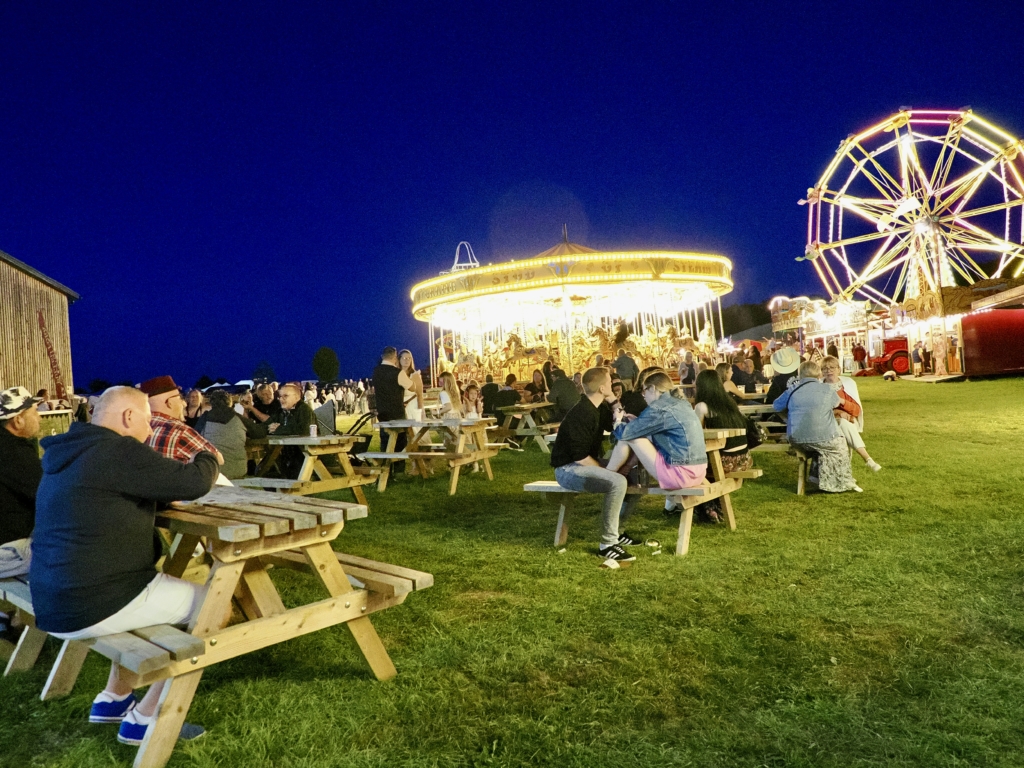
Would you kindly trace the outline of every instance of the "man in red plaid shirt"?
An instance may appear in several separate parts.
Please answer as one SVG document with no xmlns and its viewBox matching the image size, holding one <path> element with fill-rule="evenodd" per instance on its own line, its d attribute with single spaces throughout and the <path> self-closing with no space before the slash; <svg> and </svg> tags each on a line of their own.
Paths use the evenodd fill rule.
<svg viewBox="0 0 1024 768">
<path fill-rule="evenodd" d="M 214 454 L 222 466 L 224 458 L 215 446 L 182 421 L 184 413 L 185 403 L 176 384 L 170 376 L 161 376 L 143 382 L 139 388 L 148 396 L 152 415 L 151 422 L 152 434 L 146 443 L 163 456 L 185 463 L 190 463 L 197 454 L 204 451 Z"/>
</svg>

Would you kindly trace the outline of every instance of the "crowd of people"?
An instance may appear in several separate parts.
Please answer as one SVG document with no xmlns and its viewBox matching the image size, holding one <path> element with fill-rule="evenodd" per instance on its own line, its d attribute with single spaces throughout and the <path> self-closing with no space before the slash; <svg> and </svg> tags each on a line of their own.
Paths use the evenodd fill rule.
<svg viewBox="0 0 1024 768">
<path fill-rule="evenodd" d="M 157 624 L 189 623 L 202 601 L 202 587 L 158 573 L 153 566 L 161 551 L 153 524 L 156 505 L 196 498 L 249 472 L 246 441 L 271 435 L 307 435 L 316 423 L 314 408 L 333 401 L 342 414 L 374 410 L 377 420 L 423 419 L 427 387 L 410 351 L 386 346 L 371 379 L 324 385 L 266 382 L 240 391 L 181 389 L 169 375 L 153 377 L 136 387 L 114 386 L 80 408 L 68 432 L 42 438 L 42 461 L 34 441 L 40 430 L 40 411 L 52 406 L 45 393 L 14 387 L 0 393 L 0 577 L 30 575 L 37 627 L 62 639 L 85 639 Z M 642 542 L 620 528 L 640 497 L 626 492 L 643 472 L 665 490 L 695 487 L 710 478 L 703 428 L 741 430 L 726 441 L 720 455 L 726 473 L 751 469 L 750 450 L 760 433 L 739 408 L 745 394 L 759 391 L 784 423 L 789 443 L 815 455 L 818 487 L 827 492 L 861 491 L 852 474 L 851 455 L 856 452 L 871 471 L 881 470 L 863 443 L 863 406 L 854 380 L 842 375 L 838 358 L 806 359 L 793 346 L 779 346 L 763 359 L 758 348 L 737 351 L 730 361 L 710 367 L 686 353 L 678 369 L 678 383 L 661 367 L 641 369 L 623 349 L 612 359 L 571 375 L 548 361 L 523 383 L 510 373 L 499 384 L 489 374 L 482 383 L 458 380 L 450 371 L 439 375 L 437 412 L 441 419 L 495 416 L 500 408 L 522 402 L 546 404 L 540 419 L 558 425 L 550 460 L 557 482 L 569 490 L 604 493 L 599 556 L 619 563 L 635 559 L 628 549 Z M 119 741 L 140 744 L 154 718 L 162 686 L 156 683 L 140 700 L 120 680 L 114 665 L 105 688 L 94 698 L 89 721 L 119 724 Z M 284 450 L 281 457 L 282 472 L 297 472 L 301 452 Z M 718 520 L 717 501 L 698 507 L 705 520 Z M 181 737 L 194 739 L 203 729 L 186 722 Z M 15 619 L 0 614 L 0 633 Z M 666 515 L 680 511 L 667 500 Z M 605 447 L 606 433 L 613 438 L 610 453 Z"/>
</svg>

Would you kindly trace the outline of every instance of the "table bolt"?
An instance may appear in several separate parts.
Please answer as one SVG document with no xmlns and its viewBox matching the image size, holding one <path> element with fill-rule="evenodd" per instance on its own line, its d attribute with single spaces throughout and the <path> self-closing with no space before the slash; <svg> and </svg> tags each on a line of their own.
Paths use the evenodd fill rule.
<svg viewBox="0 0 1024 768">
<path fill-rule="evenodd" d="M 365 605 L 361 607 L 361 612 L 364 613 L 365 613 L 367 609 Z"/>
<path fill-rule="evenodd" d="M 193 665 L 197 665 L 198 663 L 198 657 L 192 657 L 191 662 Z"/>
<path fill-rule="evenodd" d="M 345 608 L 349 608 L 351 604 L 350 602 L 346 602 L 345 604 Z"/>
<path fill-rule="evenodd" d="M 327 535 L 327 531 L 325 530 L 323 531 L 321 531 L 320 536 L 322 537 L 326 537 Z"/>
<path fill-rule="evenodd" d="M 212 646 L 216 646 L 218 641 L 216 638 L 213 638 L 209 640 L 209 644 Z"/>
<path fill-rule="evenodd" d="M 239 556 L 242 554 L 242 550 L 239 548 L 234 550 L 234 554 L 235 556 Z"/>
</svg>

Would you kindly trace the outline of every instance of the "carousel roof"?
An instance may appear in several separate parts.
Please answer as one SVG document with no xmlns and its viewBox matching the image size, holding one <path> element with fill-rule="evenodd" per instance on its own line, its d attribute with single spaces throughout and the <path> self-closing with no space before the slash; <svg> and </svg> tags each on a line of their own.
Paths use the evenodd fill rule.
<svg viewBox="0 0 1024 768">
<path fill-rule="evenodd" d="M 628 316 L 641 311 L 667 316 L 703 304 L 732 291 L 731 260 L 716 254 L 667 251 L 598 251 L 566 240 L 534 257 L 459 270 L 415 284 L 410 293 L 415 318 L 447 327 L 510 320 L 528 314 L 549 316 L 553 320 L 571 314 Z"/>
</svg>

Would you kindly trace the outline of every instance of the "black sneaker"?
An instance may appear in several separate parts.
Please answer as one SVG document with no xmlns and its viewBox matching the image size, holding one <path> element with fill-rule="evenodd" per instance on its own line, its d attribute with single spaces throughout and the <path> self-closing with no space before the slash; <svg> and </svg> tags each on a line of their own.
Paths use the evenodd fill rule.
<svg viewBox="0 0 1024 768">
<path fill-rule="evenodd" d="M 606 560 L 612 560 L 620 562 L 627 562 L 635 560 L 635 556 L 627 552 L 620 546 L 616 544 L 607 547 L 603 549 L 599 549 L 598 556 Z"/>
<path fill-rule="evenodd" d="M 638 540 L 623 532 L 619 537 L 617 544 L 622 547 L 629 546 L 638 546 L 644 543 L 640 540 Z"/>
</svg>

